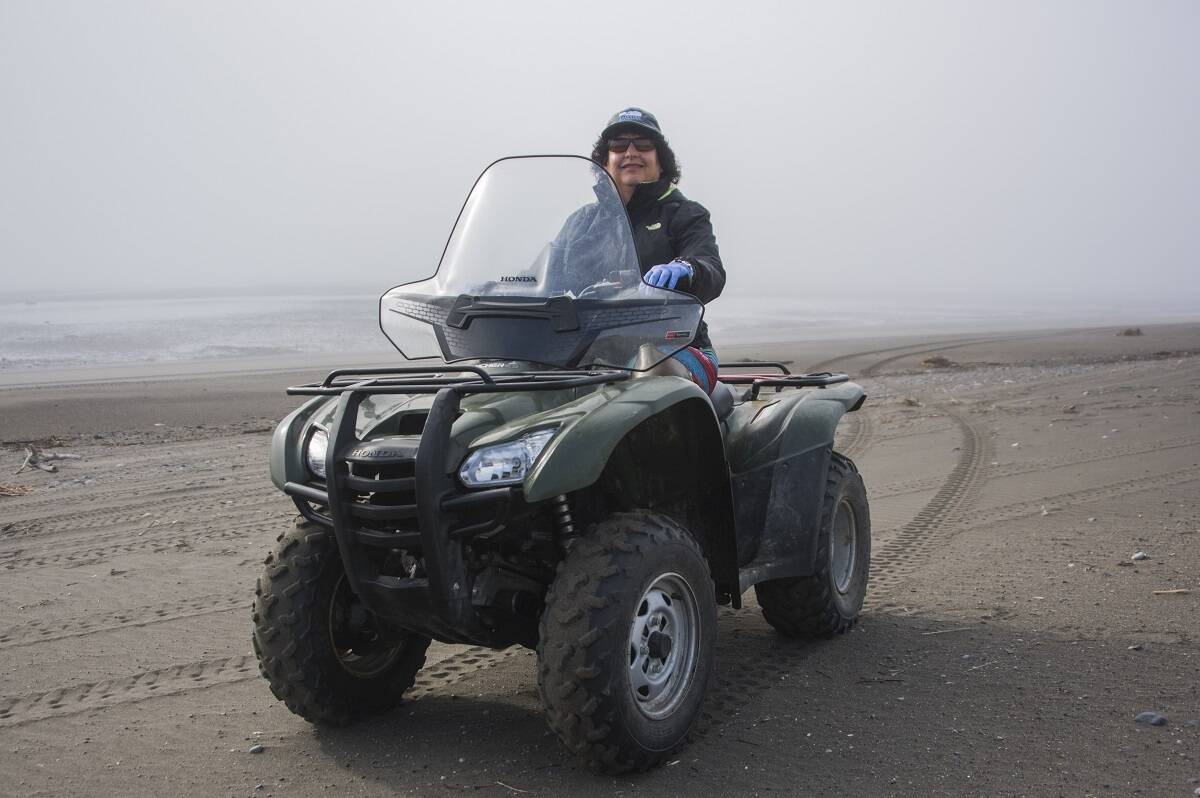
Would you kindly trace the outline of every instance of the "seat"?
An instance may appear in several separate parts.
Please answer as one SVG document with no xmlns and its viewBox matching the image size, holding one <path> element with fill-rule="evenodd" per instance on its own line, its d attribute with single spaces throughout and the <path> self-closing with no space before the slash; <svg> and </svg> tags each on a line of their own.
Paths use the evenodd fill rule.
<svg viewBox="0 0 1200 798">
<path fill-rule="evenodd" d="M 735 394 L 733 390 L 723 382 L 718 381 L 710 395 L 711 400 L 718 419 L 723 421 L 733 409 L 735 404 Z"/>
</svg>

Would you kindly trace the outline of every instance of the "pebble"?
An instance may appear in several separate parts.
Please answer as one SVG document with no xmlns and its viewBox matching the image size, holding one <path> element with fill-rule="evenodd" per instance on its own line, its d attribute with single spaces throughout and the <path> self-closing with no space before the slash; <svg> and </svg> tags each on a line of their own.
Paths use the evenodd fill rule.
<svg viewBox="0 0 1200 798">
<path fill-rule="evenodd" d="M 1154 726 L 1165 726 L 1168 722 L 1167 718 L 1156 713 L 1147 711 L 1139 714 L 1135 717 L 1135 722 L 1148 724 Z"/>
<path fill-rule="evenodd" d="M 1141 561 L 1148 560 L 1149 556 L 1143 551 L 1138 551 L 1133 554 L 1131 559 L 1134 561 Z"/>
<path fill-rule="evenodd" d="M 253 754 L 257 754 L 262 753 L 266 750 L 264 746 L 260 744 L 256 744 L 249 747 L 248 752 Z"/>
<path fill-rule="evenodd" d="M 1128 646 L 1128 650 L 1135 651 L 1144 651 L 1145 649 L 1144 644 L 1139 643 L 1132 645 Z"/>
</svg>

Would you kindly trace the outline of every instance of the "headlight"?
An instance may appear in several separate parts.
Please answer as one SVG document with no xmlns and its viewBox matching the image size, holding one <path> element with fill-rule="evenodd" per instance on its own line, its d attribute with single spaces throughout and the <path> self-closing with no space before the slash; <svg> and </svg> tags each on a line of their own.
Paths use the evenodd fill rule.
<svg viewBox="0 0 1200 798">
<path fill-rule="evenodd" d="M 528 474 L 537 458 L 556 432 L 558 428 L 547 428 L 527 433 L 515 441 L 484 447 L 469 455 L 459 470 L 459 477 L 464 484 L 470 487 L 487 487 L 520 483 Z"/>
<path fill-rule="evenodd" d="M 305 459 L 309 472 L 322 479 L 326 478 L 326 456 L 328 445 L 328 436 L 325 430 L 318 427 L 310 434 L 305 450 Z"/>
</svg>

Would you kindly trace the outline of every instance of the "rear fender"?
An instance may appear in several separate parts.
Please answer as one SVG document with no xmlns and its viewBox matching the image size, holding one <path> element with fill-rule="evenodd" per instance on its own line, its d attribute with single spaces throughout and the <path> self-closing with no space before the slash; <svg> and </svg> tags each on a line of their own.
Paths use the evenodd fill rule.
<svg viewBox="0 0 1200 798">
<path fill-rule="evenodd" d="M 858 409 L 866 398 L 863 389 L 852 382 L 828 388 L 764 394 L 757 400 L 741 403 L 727 419 L 726 449 L 732 476 L 742 591 L 762 579 L 809 575 L 814 572 L 820 514 L 835 431 L 844 413 Z"/>
</svg>

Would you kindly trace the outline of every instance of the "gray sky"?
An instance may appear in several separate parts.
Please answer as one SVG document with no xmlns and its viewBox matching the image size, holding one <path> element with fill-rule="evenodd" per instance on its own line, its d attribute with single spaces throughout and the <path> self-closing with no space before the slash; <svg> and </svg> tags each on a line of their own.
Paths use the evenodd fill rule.
<svg viewBox="0 0 1200 798">
<path fill-rule="evenodd" d="M 857 291 L 905 295 L 1148 303 L 1200 309 L 1200 2 L 1138 2 L 668 3 L 474 3 L 60 2 L 0 0 L 0 294 L 68 288 L 80 291 L 331 284 L 378 289 L 432 272 L 462 200 L 481 167 L 500 155 L 586 151 L 609 114 L 630 104 L 656 112 L 684 167 L 683 191 L 710 208 L 729 275 L 728 294 L 844 295 Z"/>
</svg>

